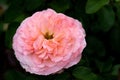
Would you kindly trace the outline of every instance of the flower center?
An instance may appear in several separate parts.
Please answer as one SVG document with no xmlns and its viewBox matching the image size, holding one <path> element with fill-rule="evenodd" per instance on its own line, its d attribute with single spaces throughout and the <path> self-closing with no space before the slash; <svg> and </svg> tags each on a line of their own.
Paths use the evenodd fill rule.
<svg viewBox="0 0 120 80">
<path fill-rule="evenodd" d="M 45 39 L 50 40 L 48 39 L 53 39 L 53 34 L 49 34 L 47 31 L 45 35 L 44 34 Z"/>
</svg>

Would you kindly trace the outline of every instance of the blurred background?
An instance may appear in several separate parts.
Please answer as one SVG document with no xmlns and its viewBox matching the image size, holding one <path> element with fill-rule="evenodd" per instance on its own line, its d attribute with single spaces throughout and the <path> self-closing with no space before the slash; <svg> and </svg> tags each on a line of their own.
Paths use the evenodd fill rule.
<svg viewBox="0 0 120 80">
<path fill-rule="evenodd" d="M 0 0 L 0 80 L 120 80 L 120 0 Z M 20 64 L 19 63 L 16 59 L 14 55 L 14 52 L 11 45 L 12 45 L 12 39 L 14 34 L 16 30 L 20 24 L 26 17 L 30 16 L 37 11 L 39 11 L 47 9 L 47 8 L 51 8 L 55 10 L 57 12 L 63 13 L 68 16 L 72 17 L 81 21 L 86 32 L 86 35 L 87 47 L 84 49 L 82 58 L 80 62 L 76 65 L 64 71 L 63 73 L 46 76 L 35 75 L 25 72 L 25 70 L 21 68 Z"/>
</svg>

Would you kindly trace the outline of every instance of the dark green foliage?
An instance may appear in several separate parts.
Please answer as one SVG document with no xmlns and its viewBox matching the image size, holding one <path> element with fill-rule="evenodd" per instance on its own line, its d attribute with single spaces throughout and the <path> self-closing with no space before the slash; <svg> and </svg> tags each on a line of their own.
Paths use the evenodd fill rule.
<svg viewBox="0 0 120 80">
<path fill-rule="evenodd" d="M 120 28 L 120 0 L 0 0 L 0 52 L 0 80 L 118 80 L 118 78 L 120 78 Z M 86 32 L 86 36 L 87 46 L 84 50 L 82 54 L 83 55 L 81 61 L 76 65 L 70 68 L 59 74 L 54 74 L 46 76 L 42 76 L 28 73 L 24 71 L 21 67 L 18 61 L 17 65 L 12 65 L 11 62 L 15 63 L 17 62 L 13 60 L 15 59 L 9 59 L 12 57 L 6 56 L 10 54 L 14 56 L 14 52 L 12 49 L 12 42 L 13 36 L 15 33 L 20 24 L 26 17 L 30 16 L 34 13 L 48 8 L 52 8 L 53 9 L 57 12 L 64 13 L 64 14 L 72 17 L 81 21 L 84 28 Z M 8 61 L 11 60 L 13 61 Z"/>
<path fill-rule="evenodd" d="M 8 29 L 5 35 L 5 44 L 8 48 L 12 48 L 12 43 L 13 35 L 15 34 L 17 27 L 18 29 L 19 23 L 15 22 L 11 23 L 10 23 L 8 27 Z"/>
<path fill-rule="evenodd" d="M 110 30 L 114 24 L 115 20 L 115 14 L 111 6 L 106 6 L 102 8 L 100 8 L 102 9 L 97 12 L 97 19 L 95 20 L 97 20 L 95 24 L 97 26 L 93 26 L 92 30 L 93 28 L 93 31 L 101 31 L 106 32 Z M 99 28 L 99 26 L 100 26 L 100 27 Z"/>
<path fill-rule="evenodd" d="M 98 80 L 97 75 L 93 73 L 90 69 L 90 68 L 85 67 L 81 66 L 80 67 L 76 67 L 73 71 L 73 76 L 81 80 Z"/>
<path fill-rule="evenodd" d="M 91 14 L 96 12 L 105 5 L 107 5 L 109 2 L 109 0 L 98 0 L 100 1 L 96 0 L 88 0 L 86 4 L 86 13 Z"/>
<path fill-rule="evenodd" d="M 88 55 L 96 56 L 97 57 L 98 56 L 98 57 L 102 57 L 105 56 L 105 53 L 106 53 L 105 47 L 104 47 L 104 44 L 102 43 L 103 42 L 98 39 L 96 37 L 90 36 L 87 37 L 87 44 L 89 45 L 86 47 L 86 52 Z M 93 54 L 93 53 L 95 53 Z M 94 54 L 96 54 L 94 55 Z"/>
<path fill-rule="evenodd" d="M 24 3 L 25 8 L 24 6 L 24 8 L 28 11 L 31 11 L 36 9 L 42 5 L 44 0 L 25 0 Z"/>
<path fill-rule="evenodd" d="M 5 76 L 5 80 L 26 80 L 25 77 L 25 75 L 20 72 L 14 70 L 10 70 L 6 72 L 5 71 L 4 78 Z"/>
<path fill-rule="evenodd" d="M 64 12 L 68 9 L 70 8 L 70 1 L 68 0 L 51 0 L 53 1 L 49 4 L 51 8 L 58 12 Z"/>
<path fill-rule="evenodd" d="M 69 73 L 65 72 L 61 73 L 63 74 L 59 74 L 55 76 L 55 80 L 70 80 L 70 77 Z"/>
</svg>

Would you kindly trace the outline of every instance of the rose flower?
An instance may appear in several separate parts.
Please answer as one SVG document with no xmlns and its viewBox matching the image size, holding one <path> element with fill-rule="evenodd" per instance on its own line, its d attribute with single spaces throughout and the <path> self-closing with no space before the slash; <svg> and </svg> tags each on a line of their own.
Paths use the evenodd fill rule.
<svg viewBox="0 0 120 80">
<path fill-rule="evenodd" d="M 55 73 L 57 73 L 57 72 L 70 67 L 76 64 L 80 61 L 82 54 L 81 54 L 86 45 L 85 36 L 85 32 L 83 28 L 81 23 L 77 20 L 67 16 L 61 13 L 57 13 L 53 10 L 52 9 L 48 9 L 46 10 L 40 11 L 33 14 L 32 16 L 25 19 L 18 28 L 13 38 L 13 50 L 14 48 L 16 58 L 18 59 L 22 67 L 28 72 L 40 75 L 47 75 Z"/>
</svg>

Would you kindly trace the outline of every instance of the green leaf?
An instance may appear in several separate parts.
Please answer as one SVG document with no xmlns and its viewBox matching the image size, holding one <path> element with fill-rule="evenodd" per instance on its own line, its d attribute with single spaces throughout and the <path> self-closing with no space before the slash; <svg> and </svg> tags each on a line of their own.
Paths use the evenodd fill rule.
<svg viewBox="0 0 120 80">
<path fill-rule="evenodd" d="M 73 75 L 74 77 L 79 79 L 82 80 L 98 80 L 98 79 L 97 75 L 92 72 L 89 68 L 81 66 L 82 67 L 76 67 L 73 71 Z"/>
<path fill-rule="evenodd" d="M 91 14 L 96 12 L 100 9 L 105 5 L 109 3 L 109 0 L 88 0 L 86 4 L 86 8 L 85 6 L 86 10 L 86 13 Z"/>
<path fill-rule="evenodd" d="M 0 5 L 2 3 L 6 3 L 8 1 L 6 0 L 0 0 Z"/>
<path fill-rule="evenodd" d="M 5 72 L 4 76 L 5 80 L 39 80 L 37 77 L 32 74 L 31 75 L 29 74 L 27 75 L 20 72 L 16 70 L 9 70 Z"/>
<path fill-rule="evenodd" d="M 70 10 L 72 11 L 68 13 L 73 15 L 72 16 L 82 22 L 82 24 L 85 30 L 87 31 L 87 29 L 91 26 L 87 26 L 91 24 L 89 20 L 89 14 L 86 14 L 85 12 L 85 8 L 86 0 L 78 0 L 74 2 L 76 3 L 72 6 L 76 8 L 75 9 L 74 11 Z"/>
<path fill-rule="evenodd" d="M 112 7 L 108 7 L 110 6 L 106 7 L 105 7 L 100 10 L 100 12 L 98 12 L 98 16 L 100 25 L 101 26 L 101 30 L 105 31 L 109 31 L 113 25 L 115 21 L 115 15 L 113 10 Z"/>
<path fill-rule="evenodd" d="M 20 11 L 13 11 L 11 8 L 9 12 L 8 10 L 5 14 L 5 20 L 3 21 L 7 22 L 11 22 L 15 20 L 21 13 Z"/>
<path fill-rule="evenodd" d="M 54 0 L 48 5 L 56 11 L 59 12 L 65 12 L 68 8 L 69 10 L 70 5 L 70 1 L 68 0 Z"/>
<path fill-rule="evenodd" d="M 116 15 L 120 23 L 120 2 L 119 3 L 115 3 L 115 6 L 117 11 L 116 13 Z M 120 0 L 119 0 L 120 1 Z"/>
<path fill-rule="evenodd" d="M 6 11 L 4 15 L 4 22 L 9 23 L 10 22 L 12 22 L 20 15 L 24 13 L 22 11 L 23 7 L 21 7 L 22 3 L 22 1 L 18 1 L 14 0 L 14 2 L 11 2 L 11 4 Z"/>
<path fill-rule="evenodd" d="M 64 72 L 63 73 L 56 75 L 55 76 L 55 80 L 69 80 L 70 75 L 68 73 Z"/>
<path fill-rule="evenodd" d="M 101 41 L 95 37 L 93 36 L 88 36 L 87 38 L 87 42 L 88 46 L 86 48 L 86 50 L 85 50 L 88 55 L 92 55 L 93 58 L 93 56 L 96 57 L 101 57 L 105 56 L 106 51 L 103 43 L 101 42 L 103 41 Z M 97 45 L 97 46 L 96 47 L 96 45 Z"/>
<path fill-rule="evenodd" d="M 120 26 L 119 26 L 120 24 L 116 23 L 116 25 L 113 27 L 113 29 L 111 30 L 111 33 L 110 32 L 109 39 L 110 41 L 109 41 L 110 46 L 114 52 L 114 54 L 117 56 L 117 55 L 119 56 L 119 53 L 120 53 Z M 119 59 L 119 57 L 118 58 Z M 116 53 L 116 54 L 115 53 Z M 118 54 L 117 53 L 118 53 Z"/>
<path fill-rule="evenodd" d="M 0 23 L 0 32 L 3 31 L 3 23 Z"/>
<path fill-rule="evenodd" d="M 31 11 L 34 10 L 42 5 L 43 1 L 44 0 L 25 0 L 24 2 L 25 8 L 27 11 Z"/>
<path fill-rule="evenodd" d="M 115 21 L 115 14 L 111 6 L 108 6 L 104 7 L 97 12 L 97 22 L 95 22 L 95 26 L 94 24 L 92 28 L 91 27 L 92 31 L 97 32 L 101 32 L 99 31 L 105 32 L 109 31 L 113 26 Z"/>
<path fill-rule="evenodd" d="M 26 76 L 25 80 L 39 80 L 39 79 L 33 76 Z"/>
<path fill-rule="evenodd" d="M 5 72 L 4 76 L 5 80 L 25 80 L 25 75 L 20 72 L 19 72 L 15 70 L 10 70 L 6 72 Z"/>
<path fill-rule="evenodd" d="M 116 2 L 120 2 L 120 0 L 115 0 Z"/>
<path fill-rule="evenodd" d="M 112 57 L 110 58 L 109 58 L 103 62 L 101 61 L 95 60 L 95 62 L 98 68 L 101 73 L 108 73 L 110 70 L 111 72 L 113 59 Z"/>
<path fill-rule="evenodd" d="M 13 21 L 18 22 L 22 22 L 27 16 L 25 14 L 21 14 Z"/>
<path fill-rule="evenodd" d="M 5 36 L 5 43 L 6 47 L 11 48 L 12 48 L 12 40 L 17 28 L 18 28 L 19 24 L 20 23 L 14 22 L 10 24 L 9 25 L 9 26 Z"/>
<path fill-rule="evenodd" d="M 118 64 L 114 66 L 112 70 L 111 74 L 115 76 L 119 76 L 118 75 L 120 68 L 120 64 Z"/>
</svg>

